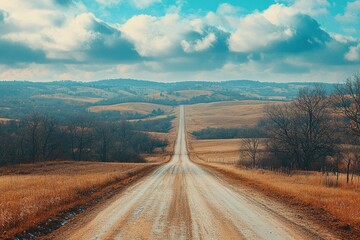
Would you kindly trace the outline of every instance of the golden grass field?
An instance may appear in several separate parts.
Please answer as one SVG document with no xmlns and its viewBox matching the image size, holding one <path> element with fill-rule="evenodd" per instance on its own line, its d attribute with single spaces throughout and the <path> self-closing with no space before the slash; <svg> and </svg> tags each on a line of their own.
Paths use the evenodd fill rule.
<svg viewBox="0 0 360 240">
<path fill-rule="evenodd" d="M 89 108 L 89 111 L 93 112 L 110 111 L 115 111 L 132 112 L 146 115 L 151 113 L 152 111 L 160 108 L 161 109 L 165 111 L 165 114 L 169 114 L 173 111 L 173 107 L 169 106 L 162 105 L 149 103 L 139 102 L 135 102 L 137 103 L 125 103 L 112 105 L 102 106 L 94 106 Z"/>
<path fill-rule="evenodd" d="M 186 106 L 186 126 L 188 133 L 209 127 L 214 128 L 226 128 L 251 127 L 255 125 L 259 119 L 265 115 L 264 108 L 271 104 L 279 104 L 279 102 L 265 101 L 228 101 L 226 102 L 220 102 L 200 104 L 190 105 Z M 202 140 L 197 140 L 189 134 L 189 147 L 191 151 L 197 154 L 202 159 L 207 162 L 231 164 L 235 164 L 239 159 L 241 144 L 241 139 Z"/>
<path fill-rule="evenodd" d="M 187 128 L 188 132 L 190 132 L 206 128 L 208 127 L 213 128 L 235 128 L 249 126 L 254 126 L 261 117 L 264 116 L 264 106 L 277 102 L 265 101 L 228 101 L 226 102 L 221 102 L 198 104 L 190 105 L 186 106 L 186 114 Z"/>
<path fill-rule="evenodd" d="M 0 116 L 0 123 L 5 123 L 13 120 L 14 119 L 5 118 L 1 118 Z"/>
<path fill-rule="evenodd" d="M 31 165 L 20 165 L 12 167 L 4 167 L 0 168 L 0 224 L 2 231 L 0 231 L 0 238 L 12 235 L 44 221 L 62 211 L 87 202 L 93 195 L 100 194 L 102 189 L 108 186 L 118 183 L 125 185 L 130 181 L 132 177 L 141 172 L 154 168 L 157 164 L 143 163 L 145 164 L 109 163 L 85 162 L 75 162 L 66 161 L 62 162 L 54 162 L 42 163 Z"/>
<path fill-rule="evenodd" d="M 189 139 L 190 143 L 189 147 L 191 152 L 196 154 L 200 158 L 204 161 L 211 163 L 216 163 L 233 164 L 233 165 L 237 163 L 240 157 L 241 151 L 243 148 L 241 144 L 242 139 L 225 139 L 205 140 L 201 140 Z M 261 144 L 259 148 L 259 152 L 265 151 L 265 144 Z"/>
<path fill-rule="evenodd" d="M 348 224 L 359 231 L 360 227 L 360 210 L 359 206 L 360 198 L 360 179 L 357 177 L 352 184 L 347 184 L 345 174 L 339 175 L 339 187 L 331 187 L 336 181 L 336 175 L 325 176 L 318 172 L 298 172 L 290 175 L 263 170 L 252 170 L 240 168 L 233 165 L 229 165 L 218 163 L 204 163 L 209 167 L 219 171 L 224 174 L 238 180 L 239 184 L 248 185 L 269 194 L 270 195 L 290 199 L 294 202 L 315 208 L 314 212 L 325 211 L 329 213 L 334 217 L 340 221 L 339 226 L 344 226 Z"/>
</svg>

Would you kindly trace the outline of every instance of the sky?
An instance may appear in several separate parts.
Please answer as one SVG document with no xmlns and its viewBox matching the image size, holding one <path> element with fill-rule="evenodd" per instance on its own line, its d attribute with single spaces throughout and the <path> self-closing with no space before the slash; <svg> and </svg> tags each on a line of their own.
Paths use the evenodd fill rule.
<svg viewBox="0 0 360 240">
<path fill-rule="evenodd" d="M 102 79 L 127 78 L 168 82 L 194 80 L 216 81 L 242 79 L 277 82 L 341 82 L 355 73 L 360 72 L 360 0 L 345 1 L 317 0 L 234 0 L 228 1 L 200 0 L 12 0 L 0 0 L 0 80 L 20 80 L 41 81 L 68 80 L 89 81 Z"/>
</svg>

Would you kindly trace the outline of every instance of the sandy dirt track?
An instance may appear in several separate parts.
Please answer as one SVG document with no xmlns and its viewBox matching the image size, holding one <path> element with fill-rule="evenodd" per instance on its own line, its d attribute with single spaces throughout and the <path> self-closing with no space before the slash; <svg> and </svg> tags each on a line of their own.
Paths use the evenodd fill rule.
<svg viewBox="0 0 360 240">
<path fill-rule="evenodd" d="M 257 195 L 233 186 L 219 178 L 214 174 L 190 161 L 187 154 L 184 110 L 182 106 L 180 110 L 179 128 L 174 155 L 171 161 L 159 168 L 150 175 L 117 196 L 110 202 L 80 222 L 72 224 L 53 238 L 58 239 L 204 239 L 330 239 L 335 238 L 327 233 L 323 233 L 303 218 L 296 219 L 296 215 L 286 213 L 285 207 L 263 199 L 257 199 Z"/>
</svg>

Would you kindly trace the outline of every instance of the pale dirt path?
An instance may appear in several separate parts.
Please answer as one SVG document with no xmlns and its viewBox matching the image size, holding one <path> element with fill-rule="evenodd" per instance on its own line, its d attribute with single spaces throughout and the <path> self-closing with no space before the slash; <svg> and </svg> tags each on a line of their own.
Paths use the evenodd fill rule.
<svg viewBox="0 0 360 240">
<path fill-rule="evenodd" d="M 256 199 L 256 194 L 249 194 L 219 179 L 212 174 L 190 161 L 187 155 L 184 118 L 184 108 L 181 106 L 178 135 L 174 155 L 171 161 L 158 169 L 142 181 L 131 187 L 109 204 L 96 212 L 90 217 L 79 224 L 74 225 L 55 237 L 55 239 L 182 239 L 294 239 L 327 239 L 334 238 L 330 235 L 323 235 L 318 232 L 308 223 L 304 219 L 298 220 L 306 225 L 297 223 L 297 219 L 291 219 L 286 213 L 282 214 L 284 209 L 262 199 Z"/>
</svg>

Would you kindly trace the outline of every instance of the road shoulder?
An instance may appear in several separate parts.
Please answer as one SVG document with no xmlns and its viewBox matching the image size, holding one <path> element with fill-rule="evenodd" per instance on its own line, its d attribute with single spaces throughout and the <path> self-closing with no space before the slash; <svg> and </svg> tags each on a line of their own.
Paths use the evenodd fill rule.
<svg viewBox="0 0 360 240">
<path fill-rule="evenodd" d="M 284 193 L 275 192 L 270 189 L 266 188 L 258 182 L 252 179 L 245 178 L 237 173 L 237 166 L 230 166 L 226 164 L 207 163 L 197 158 L 195 154 L 190 154 L 190 159 L 197 164 L 203 167 L 207 171 L 211 172 L 215 176 L 221 180 L 231 184 L 234 190 L 246 195 L 251 198 L 256 199 L 256 202 L 264 198 L 265 203 L 275 209 L 280 210 L 281 214 L 297 225 L 312 229 L 324 236 L 328 236 L 331 235 L 339 239 L 360 239 L 360 231 L 356 228 L 346 228 L 338 219 L 327 212 L 323 209 L 312 206 Z M 286 206 L 285 208 L 281 206 Z"/>
</svg>

